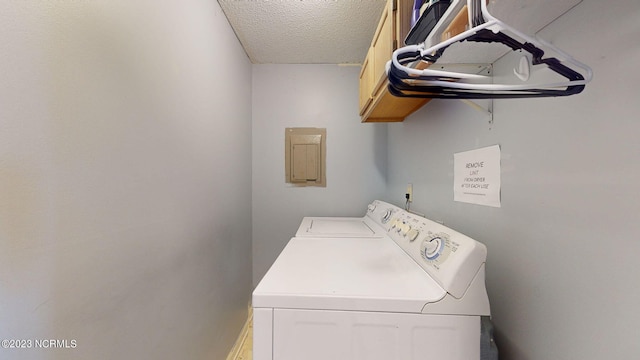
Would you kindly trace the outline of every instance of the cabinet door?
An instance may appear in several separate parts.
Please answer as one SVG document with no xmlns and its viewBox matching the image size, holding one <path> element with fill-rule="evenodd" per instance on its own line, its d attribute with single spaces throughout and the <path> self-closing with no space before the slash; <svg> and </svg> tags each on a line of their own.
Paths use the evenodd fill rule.
<svg viewBox="0 0 640 360">
<path fill-rule="evenodd" d="M 373 90 L 375 95 L 384 83 L 387 78 L 386 71 L 386 63 L 391 59 L 394 46 L 394 25 L 392 1 L 389 1 L 388 5 L 385 7 L 372 44 L 373 50 L 373 63 L 374 83 L 375 85 Z"/>
<path fill-rule="evenodd" d="M 360 115 L 362 115 L 371 102 L 373 98 L 374 77 L 373 68 L 373 59 L 372 61 L 373 48 L 370 48 L 366 57 L 363 63 L 360 75 L 359 84 L 360 93 L 359 103 Z"/>
<path fill-rule="evenodd" d="M 388 84 L 386 72 L 386 64 L 392 57 L 393 52 L 404 40 L 410 29 L 410 20 L 414 2 L 406 0 L 388 0 L 384 9 L 362 69 L 360 76 L 360 115 L 363 122 L 388 122 L 403 121 L 405 117 L 417 110 L 429 100 L 425 99 L 396 97 L 390 94 L 386 86 Z"/>
</svg>

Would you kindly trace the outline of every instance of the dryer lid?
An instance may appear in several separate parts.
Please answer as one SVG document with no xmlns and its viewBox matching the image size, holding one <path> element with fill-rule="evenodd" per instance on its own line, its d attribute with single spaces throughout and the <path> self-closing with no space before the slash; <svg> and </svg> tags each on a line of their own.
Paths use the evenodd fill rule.
<svg viewBox="0 0 640 360">
<path fill-rule="evenodd" d="M 255 290 L 253 294 L 253 307 L 262 307 L 334 310 L 421 313 L 425 304 L 439 301 L 445 297 L 446 291 L 439 285 L 400 248 L 388 238 L 292 238 Z"/>
<path fill-rule="evenodd" d="M 374 224 L 368 225 L 364 218 L 348 217 L 304 217 L 295 236 L 314 237 L 379 237 L 373 227 Z"/>
</svg>

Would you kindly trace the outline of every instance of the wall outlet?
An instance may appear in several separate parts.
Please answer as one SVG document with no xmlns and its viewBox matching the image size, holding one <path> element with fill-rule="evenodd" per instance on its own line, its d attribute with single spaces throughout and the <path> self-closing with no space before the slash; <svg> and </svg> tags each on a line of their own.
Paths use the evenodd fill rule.
<svg viewBox="0 0 640 360">
<path fill-rule="evenodd" d="M 407 187 L 406 194 L 408 194 L 408 200 L 409 202 L 413 202 L 413 192 L 412 185 L 410 182 Z"/>
</svg>

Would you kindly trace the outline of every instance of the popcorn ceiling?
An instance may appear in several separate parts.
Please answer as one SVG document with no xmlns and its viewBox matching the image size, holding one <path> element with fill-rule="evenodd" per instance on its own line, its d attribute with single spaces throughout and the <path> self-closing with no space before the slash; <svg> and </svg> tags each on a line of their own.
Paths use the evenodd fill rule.
<svg viewBox="0 0 640 360">
<path fill-rule="evenodd" d="M 342 64 L 359 64 L 364 60 L 380 17 L 387 0 L 218 0 L 225 14 L 248 55 L 253 63 L 277 63 L 296 64 L 315 63 Z"/>
</svg>

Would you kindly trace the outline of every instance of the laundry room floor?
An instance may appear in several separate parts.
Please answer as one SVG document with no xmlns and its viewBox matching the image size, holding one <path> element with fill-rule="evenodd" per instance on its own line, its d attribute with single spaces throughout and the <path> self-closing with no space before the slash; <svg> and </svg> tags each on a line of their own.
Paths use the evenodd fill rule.
<svg viewBox="0 0 640 360">
<path fill-rule="evenodd" d="M 252 324 L 250 324 L 247 331 L 244 336 L 244 340 L 237 357 L 236 356 L 236 360 L 252 360 L 252 352 L 253 344 L 252 340 L 253 338 L 252 334 L 253 330 Z"/>
<path fill-rule="evenodd" d="M 252 360 L 253 338 L 253 329 L 252 314 L 250 309 L 249 317 L 246 324 L 242 331 L 236 344 L 227 358 L 227 360 Z"/>
</svg>

